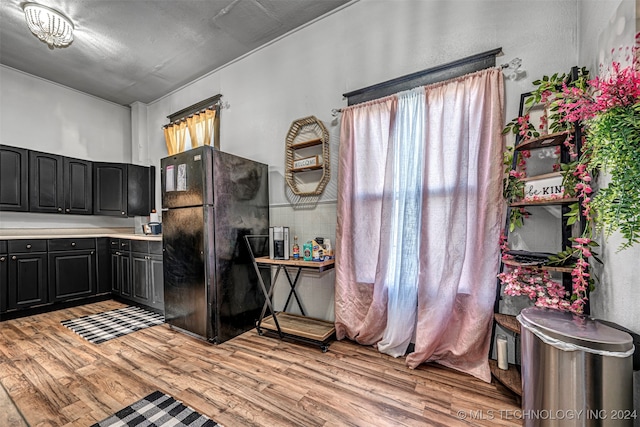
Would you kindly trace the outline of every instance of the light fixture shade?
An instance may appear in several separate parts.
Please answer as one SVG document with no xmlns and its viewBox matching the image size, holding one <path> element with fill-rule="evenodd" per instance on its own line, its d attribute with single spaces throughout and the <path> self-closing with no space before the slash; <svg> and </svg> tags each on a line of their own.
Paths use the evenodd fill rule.
<svg viewBox="0 0 640 427">
<path fill-rule="evenodd" d="M 68 18 L 55 10 L 45 6 L 35 3 L 25 3 L 23 6 L 26 21 L 31 32 L 42 41 L 48 44 L 50 49 L 64 47 L 70 44 L 73 40 L 73 34 L 74 26 Z"/>
</svg>

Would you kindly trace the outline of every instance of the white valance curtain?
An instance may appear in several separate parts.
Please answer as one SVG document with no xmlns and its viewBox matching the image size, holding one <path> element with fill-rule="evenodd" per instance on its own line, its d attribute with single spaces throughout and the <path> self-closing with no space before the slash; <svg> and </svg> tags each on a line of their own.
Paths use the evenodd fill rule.
<svg viewBox="0 0 640 427">
<path fill-rule="evenodd" d="M 166 126 L 164 128 L 165 139 L 169 155 L 177 154 L 191 148 L 194 148 L 205 145 L 215 145 L 214 135 L 216 112 L 215 108 L 208 108 L 179 121 Z"/>
<path fill-rule="evenodd" d="M 490 382 L 488 355 L 499 255 L 499 240 L 504 206 L 501 189 L 503 141 L 503 77 L 500 69 L 489 69 L 448 81 L 416 89 L 344 109 L 341 126 L 337 240 L 336 245 L 336 326 L 338 338 L 348 337 L 364 344 L 376 344 L 379 350 L 397 357 L 405 354 L 413 339 L 415 351 L 407 355 L 407 364 L 413 368 L 426 361 L 435 361 Z"/>
</svg>

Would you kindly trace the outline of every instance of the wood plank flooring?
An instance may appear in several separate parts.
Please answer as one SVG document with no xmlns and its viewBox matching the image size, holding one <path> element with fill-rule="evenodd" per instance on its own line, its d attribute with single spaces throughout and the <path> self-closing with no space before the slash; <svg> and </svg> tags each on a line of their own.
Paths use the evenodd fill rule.
<svg viewBox="0 0 640 427">
<path fill-rule="evenodd" d="M 152 327 L 97 345 L 89 343 L 59 323 L 63 320 L 119 308 L 125 305 L 114 301 L 107 301 L 0 323 L 0 381 L 30 426 L 89 426 L 156 390 L 169 394 L 225 426 L 470 426 L 521 426 L 515 395 L 499 384 L 489 384 L 435 364 L 425 364 L 414 370 L 405 367 L 403 358 L 396 359 L 379 353 L 374 349 L 347 341 L 334 341 L 326 354 L 315 347 L 286 342 L 259 335 L 253 330 L 220 345 L 212 345 L 172 330 L 166 325 Z"/>
</svg>

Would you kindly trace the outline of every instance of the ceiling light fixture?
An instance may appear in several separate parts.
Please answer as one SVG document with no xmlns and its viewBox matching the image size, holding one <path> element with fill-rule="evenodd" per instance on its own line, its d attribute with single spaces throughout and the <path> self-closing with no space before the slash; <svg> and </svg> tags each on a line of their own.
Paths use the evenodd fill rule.
<svg viewBox="0 0 640 427">
<path fill-rule="evenodd" d="M 35 3 L 25 3 L 22 7 L 24 11 L 27 24 L 32 33 L 42 41 L 48 44 L 50 49 L 65 47 L 69 45 L 73 40 L 73 33 L 74 27 L 72 23 L 66 16 L 55 10 L 45 6 Z"/>
</svg>

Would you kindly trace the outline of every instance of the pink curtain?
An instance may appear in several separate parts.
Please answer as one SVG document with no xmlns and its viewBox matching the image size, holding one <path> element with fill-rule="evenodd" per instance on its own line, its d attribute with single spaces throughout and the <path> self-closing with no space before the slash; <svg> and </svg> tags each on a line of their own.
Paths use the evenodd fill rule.
<svg viewBox="0 0 640 427">
<path fill-rule="evenodd" d="M 340 279 L 340 286 L 336 285 L 336 298 L 335 320 L 338 339 L 346 337 L 370 345 L 380 340 L 386 324 L 386 296 L 372 286 L 375 279 L 381 240 L 382 206 L 382 195 L 384 188 L 386 157 L 394 121 L 397 98 L 393 96 L 357 105 L 359 108 L 346 108 L 342 115 L 339 155 L 338 194 L 338 219 L 335 250 L 336 262 L 336 277 Z"/>
<path fill-rule="evenodd" d="M 498 241 L 502 222 L 503 206 L 501 191 L 503 141 L 501 133 L 503 125 L 503 79 L 500 69 L 490 69 L 424 88 L 426 97 L 421 213 L 418 229 L 420 244 L 416 311 L 405 315 L 415 317 L 415 351 L 406 356 L 407 365 L 413 368 L 426 361 L 434 361 L 489 381 L 488 352 L 499 258 Z M 343 114 L 341 129 L 337 240 L 336 245 L 336 328 L 339 339 L 347 337 L 363 344 L 375 344 L 380 341 L 388 325 L 398 320 L 389 316 L 389 291 L 381 277 L 394 253 L 380 238 L 389 232 L 383 228 L 390 222 L 382 216 L 392 210 L 383 207 L 386 170 L 385 158 L 390 144 L 403 142 L 390 139 L 395 123 L 396 102 L 393 96 L 381 100 L 346 108 Z"/>
</svg>

